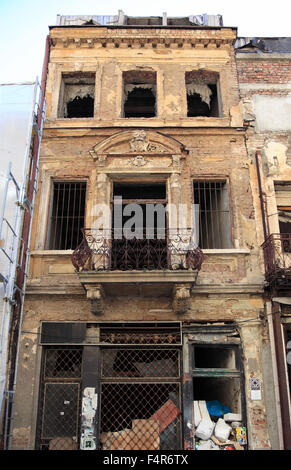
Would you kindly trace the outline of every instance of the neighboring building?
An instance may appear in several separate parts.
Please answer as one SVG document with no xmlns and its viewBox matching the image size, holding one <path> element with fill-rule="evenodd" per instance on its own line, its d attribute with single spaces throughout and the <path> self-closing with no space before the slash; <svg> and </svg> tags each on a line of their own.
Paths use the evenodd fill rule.
<svg viewBox="0 0 291 470">
<path fill-rule="evenodd" d="M 247 148 L 254 167 L 257 167 L 258 177 L 261 182 L 257 199 L 261 201 L 263 230 L 258 238 L 263 246 L 267 284 L 266 289 L 266 311 L 271 319 L 270 325 L 271 331 L 274 330 L 274 352 L 273 357 L 277 359 L 275 365 L 278 373 L 278 381 L 275 382 L 276 388 L 277 416 L 282 419 L 282 429 L 280 433 L 280 440 L 286 448 L 291 448 L 290 382 L 291 378 L 290 358 L 287 363 L 287 355 L 291 347 L 291 322 L 290 318 L 291 292 L 290 258 L 291 228 L 291 65 L 291 38 L 282 38 L 239 38 L 236 44 L 237 50 L 236 54 L 239 83 L 245 123 L 247 127 Z"/>
<path fill-rule="evenodd" d="M 127 17 L 120 11 L 118 17 L 58 17 L 58 25 L 50 27 L 50 56 L 46 89 L 47 111 L 40 157 L 40 181 L 33 224 L 30 275 L 27 285 L 18 373 L 12 449 L 139 449 L 150 450 L 195 449 L 195 420 L 193 401 L 218 402 L 242 417 L 236 427 L 242 432 L 247 429 L 247 441 L 240 442 L 248 449 L 279 449 L 280 424 L 276 418 L 276 379 L 268 319 L 264 299 L 265 286 L 261 208 L 259 203 L 257 174 L 253 160 L 248 156 L 246 144 L 249 128 L 244 125 L 235 56 L 236 28 L 222 26 L 222 17 L 195 16 L 184 18 L 151 17 Z M 199 204 L 199 248 L 195 244 L 191 232 L 191 204 Z M 150 233 L 144 234 L 144 223 L 150 203 L 161 210 L 150 222 Z M 131 217 L 137 203 L 142 222 L 133 227 Z M 186 209 L 182 223 L 176 223 L 175 208 Z M 96 230 L 103 209 L 103 232 Z M 135 231 L 135 237 L 128 239 L 129 227 Z M 166 218 L 163 212 L 165 206 L 170 207 Z"/>
<path fill-rule="evenodd" d="M 12 420 L 16 382 L 19 344 L 26 280 L 28 272 L 31 225 L 38 176 L 38 161 L 45 109 L 45 103 L 38 80 L 32 83 L 0 84 L 0 236 L 0 407 L 2 436 L 1 447 L 7 448 L 10 438 L 9 431 Z"/>
</svg>

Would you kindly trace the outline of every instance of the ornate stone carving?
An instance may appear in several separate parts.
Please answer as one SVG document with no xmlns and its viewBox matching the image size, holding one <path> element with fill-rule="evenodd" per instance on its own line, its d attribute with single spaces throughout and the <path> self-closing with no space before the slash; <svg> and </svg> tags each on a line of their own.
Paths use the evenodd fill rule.
<svg viewBox="0 0 291 470">
<path fill-rule="evenodd" d="M 181 155 L 172 155 L 172 164 L 173 168 L 174 168 L 179 170 L 181 167 Z"/>
<path fill-rule="evenodd" d="M 133 152 L 157 152 L 161 153 L 165 152 L 165 149 L 161 145 L 152 143 L 148 141 L 146 132 L 143 130 L 138 130 L 133 133 L 133 138 L 129 141 L 130 146 L 130 150 Z"/>
<path fill-rule="evenodd" d="M 98 167 L 99 166 L 102 167 L 106 165 L 106 163 L 107 155 L 103 154 L 96 154 L 95 150 L 93 149 L 92 149 L 88 151 L 90 155 L 96 163 Z"/>
<path fill-rule="evenodd" d="M 149 163 L 149 160 L 142 156 L 143 155 L 139 155 L 135 157 L 134 157 L 127 161 L 132 165 L 135 166 L 140 167 L 144 166 Z"/>
</svg>

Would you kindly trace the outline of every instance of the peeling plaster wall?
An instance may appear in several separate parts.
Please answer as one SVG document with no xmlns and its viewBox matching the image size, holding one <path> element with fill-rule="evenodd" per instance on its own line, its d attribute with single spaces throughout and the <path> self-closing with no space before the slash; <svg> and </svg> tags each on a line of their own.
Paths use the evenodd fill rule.
<svg viewBox="0 0 291 470">
<path fill-rule="evenodd" d="M 291 53 L 249 54 L 237 53 L 238 76 L 244 122 L 247 127 L 246 138 L 247 149 L 251 160 L 255 165 L 255 154 L 258 149 L 261 153 L 259 164 L 261 169 L 262 187 L 266 203 L 266 220 L 268 225 L 269 233 L 280 233 L 275 187 L 277 182 L 291 182 L 291 103 L 290 99 L 291 87 Z M 264 373 L 266 410 L 270 438 L 273 449 L 282 449 L 282 440 L 281 427 L 279 422 L 281 412 L 278 408 L 279 400 L 278 391 L 274 392 L 281 384 L 275 383 L 277 379 L 273 369 L 274 358 L 269 341 L 265 337 L 262 346 L 262 366 Z M 261 219 L 260 211 L 255 211 L 258 227 L 261 227 Z M 258 236 L 264 241 L 262 229 L 258 229 Z M 256 420 L 260 415 L 256 412 Z M 257 202 L 260 196 L 257 192 Z M 253 179 L 255 188 L 255 177 Z"/>
</svg>

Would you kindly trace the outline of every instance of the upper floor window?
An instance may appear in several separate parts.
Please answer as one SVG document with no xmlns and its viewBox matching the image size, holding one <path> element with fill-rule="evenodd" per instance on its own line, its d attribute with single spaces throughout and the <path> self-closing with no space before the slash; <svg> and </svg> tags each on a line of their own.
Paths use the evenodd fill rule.
<svg viewBox="0 0 291 470">
<path fill-rule="evenodd" d="M 71 250 L 76 248 L 81 241 L 82 236 L 81 229 L 84 228 L 85 205 L 86 187 L 86 182 L 53 182 L 50 211 L 50 217 L 48 229 L 47 249 L 54 250 Z"/>
<path fill-rule="evenodd" d="M 282 247 L 285 253 L 291 253 L 291 186 L 290 182 L 275 182 L 275 191 L 277 207 L 278 214 L 279 230 L 281 235 L 280 238 L 282 242 Z"/>
<path fill-rule="evenodd" d="M 231 239 L 230 218 L 227 185 L 225 181 L 217 181 L 194 181 L 194 203 L 199 205 L 199 246 L 203 249 L 216 249 L 231 248 Z"/>
<path fill-rule="evenodd" d="M 58 116 L 66 118 L 75 118 L 94 117 L 94 105 L 95 83 L 95 75 L 92 73 L 67 73 L 62 75 L 62 79 L 60 93 Z"/>
<path fill-rule="evenodd" d="M 210 117 L 221 117 L 221 107 L 218 94 L 218 81 L 219 77 L 218 73 L 202 70 L 197 71 L 186 72 L 185 76 L 187 99 L 187 117 L 195 117 L 199 116 Z"/>
<path fill-rule="evenodd" d="M 123 73 L 123 117 L 130 118 L 130 117 L 137 118 L 141 117 L 148 118 L 157 116 L 156 107 L 156 72 L 146 71 L 128 71 Z"/>
</svg>

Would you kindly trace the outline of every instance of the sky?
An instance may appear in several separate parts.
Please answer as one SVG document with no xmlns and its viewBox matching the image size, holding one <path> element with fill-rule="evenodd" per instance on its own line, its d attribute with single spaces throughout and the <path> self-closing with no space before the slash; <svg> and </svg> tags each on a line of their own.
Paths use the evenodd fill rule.
<svg viewBox="0 0 291 470">
<path fill-rule="evenodd" d="M 291 14 L 291 2 L 287 0 L 278 0 L 271 2 L 267 0 L 238 1 L 230 0 L 208 0 L 198 1 L 180 0 L 176 1 L 170 0 L 146 0 L 146 2 L 127 0 L 107 0 L 104 4 L 95 0 L 0 0 L 0 84 L 7 83 L 20 83 L 33 81 L 38 77 L 40 81 L 44 56 L 46 37 L 49 31 L 48 27 L 56 24 L 57 14 L 66 15 L 117 15 L 118 10 L 123 10 L 127 16 L 161 16 L 166 11 L 168 16 L 185 16 L 206 14 L 222 14 L 224 26 L 238 27 L 238 36 L 269 37 L 282 37 L 291 36 L 290 18 Z"/>
</svg>

